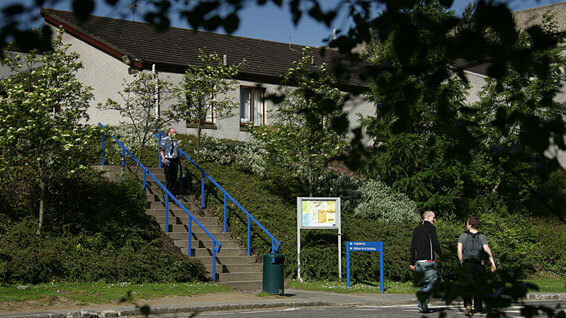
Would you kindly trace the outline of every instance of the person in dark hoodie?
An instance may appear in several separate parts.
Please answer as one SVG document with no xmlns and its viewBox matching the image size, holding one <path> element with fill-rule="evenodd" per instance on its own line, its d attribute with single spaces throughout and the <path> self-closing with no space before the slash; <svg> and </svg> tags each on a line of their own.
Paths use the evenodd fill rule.
<svg viewBox="0 0 566 318">
<path fill-rule="evenodd" d="M 419 288 L 417 293 L 419 313 L 429 313 L 428 304 L 430 297 L 430 292 L 438 278 L 437 271 L 437 266 L 435 252 L 440 258 L 443 254 L 439 243 L 435 226 L 433 225 L 436 219 L 434 211 L 425 211 L 423 214 L 423 222 L 418 226 L 413 231 L 410 255 L 410 268 L 414 271 L 421 273 L 422 277 L 418 284 Z"/>
</svg>

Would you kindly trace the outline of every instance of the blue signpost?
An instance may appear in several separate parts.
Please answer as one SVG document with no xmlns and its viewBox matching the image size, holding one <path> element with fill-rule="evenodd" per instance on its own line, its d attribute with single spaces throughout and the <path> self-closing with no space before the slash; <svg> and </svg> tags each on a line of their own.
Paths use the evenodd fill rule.
<svg viewBox="0 0 566 318">
<path fill-rule="evenodd" d="M 380 252 L 380 291 L 384 293 L 384 282 L 383 259 L 383 241 L 374 242 L 354 241 L 347 241 L 346 244 L 347 268 L 347 287 L 350 288 L 350 251 L 361 251 Z"/>
</svg>

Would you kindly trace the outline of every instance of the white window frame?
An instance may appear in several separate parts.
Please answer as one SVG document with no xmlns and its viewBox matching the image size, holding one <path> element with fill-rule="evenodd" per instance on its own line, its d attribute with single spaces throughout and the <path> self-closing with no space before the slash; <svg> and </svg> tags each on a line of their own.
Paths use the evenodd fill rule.
<svg viewBox="0 0 566 318">
<path fill-rule="evenodd" d="M 255 125 L 265 125 L 266 119 L 265 99 L 264 98 L 265 92 L 265 88 L 261 88 L 256 86 L 252 86 L 240 85 L 240 126 L 245 126 L 253 123 Z M 249 106 L 243 105 L 244 101 L 242 97 L 243 95 L 243 90 L 250 90 L 249 98 L 250 104 Z M 247 107 L 249 107 L 248 112 L 249 119 L 242 115 L 242 111 Z M 260 112 L 256 112 L 256 101 L 260 100 Z M 256 119 L 256 114 L 260 114 L 261 118 L 259 122 Z M 259 99 L 255 96 L 257 92 L 261 92 Z"/>
</svg>

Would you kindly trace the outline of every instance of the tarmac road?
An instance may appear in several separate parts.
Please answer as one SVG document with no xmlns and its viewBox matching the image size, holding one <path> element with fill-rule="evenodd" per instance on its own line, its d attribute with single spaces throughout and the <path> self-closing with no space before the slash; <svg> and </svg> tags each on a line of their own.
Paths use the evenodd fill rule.
<svg viewBox="0 0 566 318">
<path fill-rule="evenodd" d="M 325 292 L 297 290 L 287 289 L 284 296 L 257 297 L 257 292 L 241 292 L 235 291 L 230 293 L 205 295 L 198 297 L 165 297 L 161 299 L 153 299 L 145 303 L 151 307 L 151 317 L 266 317 L 270 318 L 281 317 L 291 318 L 296 317 L 320 318 L 389 317 L 422 317 L 417 311 L 415 295 L 385 293 L 381 294 L 342 294 Z M 37 318 L 51 318 L 142 317 L 139 309 L 132 305 L 124 305 L 102 305 L 67 308 L 26 310 L 25 308 L 12 312 L 4 312 L 0 317 Z M 566 293 L 529 293 L 527 301 L 537 300 L 536 305 L 542 301 L 551 301 L 547 304 L 561 304 L 562 308 L 566 308 Z M 446 312 L 449 317 L 465 317 L 461 311 L 461 304 L 448 307 L 438 301 L 432 303 L 430 307 L 435 312 L 427 317 L 438 317 L 438 312 Z M 511 306 L 508 310 L 508 317 L 520 317 L 520 308 Z M 144 300 L 140 301 L 140 305 L 144 305 Z M 476 317 L 485 317 L 485 315 L 476 315 Z"/>
<path fill-rule="evenodd" d="M 432 313 L 425 315 L 418 313 L 415 305 L 383 306 L 358 306 L 336 307 L 296 308 L 278 308 L 250 310 L 215 312 L 206 312 L 194 314 L 174 315 L 169 314 L 158 317 L 198 317 L 207 318 L 211 317 L 230 318 L 242 318 L 246 317 L 253 318 L 297 318 L 301 317 L 316 318 L 339 318 L 350 317 L 363 318 L 388 317 L 395 318 L 438 317 L 440 312 L 445 312 L 448 317 L 454 317 L 465 318 L 461 304 L 457 304 L 452 306 L 447 306 L 440 304 L 431 306 Z M 520 311 L 522 306 L 516 305 L 504 310 L 507 317 L 523 317 Z M 542 302 L 531 302 L 530 304 L 543 305 L 554 308 L 560 304 L 562 313 L 565 316 L 566 302 Z M 482 318 L 487 316 L 484 314 L 476 314 L 472 317 Z M 547 314 L 540 314 L 536 317 L 547 317 Z"/>
</svg>

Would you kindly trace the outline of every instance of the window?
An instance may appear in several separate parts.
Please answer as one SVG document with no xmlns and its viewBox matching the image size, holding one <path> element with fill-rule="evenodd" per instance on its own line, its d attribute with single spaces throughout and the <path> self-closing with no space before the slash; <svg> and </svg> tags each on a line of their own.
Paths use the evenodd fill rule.
<svg viewBox="0 0 566 318">
<path fill-rule="evenodd" d="M 204 121 L 203 124 L 215 124 L 214 108 L 213 106 L 208 110 L 203 110 L 206 111 L 206 116 Z M 187 119 L 187 123 L 196 124 L 198 118 L 196 110 L 193 109 L 188 112 Z"/>
<path fill-rule="evenodd" d="M 211 98 L 207 98 L 201 105 L 203 105 L 202 112 L 205 112 L 205 118 L 203 124 L 215 124 L 216 119 L 214 105 Z M 198 121 L 198 105 L 193 106 L 189 108 L 187 115 L 187 124 L 196 124 Z"/>
<path fill-rule="evenodd" d="M 257 126 L 265 124 L 265 110 L 264 95 L 265 89 L 256 87 L 252 87 L 240 86 L 240 125 L 246 125 L 252 123 Z"/>
</svg>

